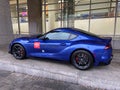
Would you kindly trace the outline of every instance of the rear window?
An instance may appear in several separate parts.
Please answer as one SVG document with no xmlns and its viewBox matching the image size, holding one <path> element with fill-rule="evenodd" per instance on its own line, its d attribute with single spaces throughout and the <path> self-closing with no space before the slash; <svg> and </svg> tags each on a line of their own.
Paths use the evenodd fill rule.
<svg viewBox="0 0 120 90">
<path fill-rule="evenodd" d="M 81 33 L 89 35 L 93 37 L 102 38 L 100 36 L 90 32 L 83 30 L 74 28 L 76 29 L 73 30 L 79 31 Z"/>
</svg>

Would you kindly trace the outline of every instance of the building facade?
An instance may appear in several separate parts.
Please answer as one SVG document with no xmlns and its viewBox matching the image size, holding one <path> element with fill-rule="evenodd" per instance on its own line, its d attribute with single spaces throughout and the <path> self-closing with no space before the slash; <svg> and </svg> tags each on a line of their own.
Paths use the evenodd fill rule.
<svg viewBox="0 0 120 90">
<path fill-rule="evenodd" d="M 109 36 L 113 37 L 113 41 L 112 43 L 114 48 L 116 49 L 120 49 L 120 45 L 119 47 L 120 41 L 120 0 L 9 0 L 2 0 L 7 2 L 8 1 L 10 6 L 10 11 L 11 15 L 12 27 L 11 33 L 15 35 L 26 35 L 33 34 L 44 33 L 51 30 L 55 28 L 62 27 L 73 27 L 78 28 L 94 33 L 98 35 L 105 36 Z M 8 8 L 9 11 L 9 7 L 5 7 Z"/>
</svg>

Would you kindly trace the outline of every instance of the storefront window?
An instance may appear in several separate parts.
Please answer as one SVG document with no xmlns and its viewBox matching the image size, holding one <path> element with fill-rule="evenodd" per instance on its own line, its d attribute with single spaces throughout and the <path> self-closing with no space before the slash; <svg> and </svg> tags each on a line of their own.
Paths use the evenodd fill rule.
<svg viewBox="0 0 120 90">
<path fill-rule="evenodd" d="M 116 29 L 115 32 L 116 30 L 115 34 L 115 38 L 116 36 L 118 40 L 119 39 L 120 39 L 120 24 L 119 26 L 120 22 L 120 0 L 118 0 L 117 7 L 117 11 L 116 15 L 117 13 L 116 24 Z M 119 38 L 118 38 L 118 37 L 119 37 Z"/>
<path fill-rule="evenodd" d="M 23 34 L 29 34 L 28 23 L 28 11 L 27 0 L 22 1 L 24 0 L 19 0 L 19 17 L 20 29 L 20 33 Z"/>
<path fill-rule="evenodd" d="M 42 11 L 43 19 L 42 17 L 43 23 L 43 31 L 44 33 L 48 31 L 58 27 L 62 27 L 62 17 L 64 17 L 60 14 L 63 14 L 62 9 L 63 6 L 62 5 L 63 1 L 61 0 L 44 0 L 43 2 Z"/>
<path fill-rule="evenodd" d="M 89 19 L 89 15 L 90 17 L 89 12 L 89 5 L 84 5 L 86 6 L 75 6 L 75 19 Z"/>
<path fill-rule="evenodd" d="M 18 25 L 18 16 L 17 5 L 17 1 L 15 0 L 14 1 L 10 1 L 10 6 L 11 12 L 11 16 L 13 28 L 13 33 L 16 34 L 19 32 Z"/>
<path fill-rule="evenodd" d="M 72 27 L 67 24 L 70 23 L 70 19 L 75 28 L 78 28 L 95 33 L 101 35 L 112 35 L 112 37 L 115 33 L 115 26 L 116 26 L 116 32 L 119 32 L 118 27 L 119 19 L 118 19 L 120 15 L 120 0 L 49 0 L 45 0 L 46 2 L 47 3 L 42 5 L 44 6 L 46 5 L 46 11 L 45 9 L 42 11 L 46 13 L 46 29 L 50 29 L 49 28 L 48 26 L 52 26 L 50 22 L 54 23 L 53 29 L 54 28 L 59 27 L 63 27 L 65 26 Z M 71 11 L 69 11 L 69 7 L 71 7 Z M 117 20 L 115 20 L 116 18 L 117 16 Z M 116 1 L 117 1 L 119 2 L 117 3 Z M 52 20 L 51 18 L 52 16 Z M 117 25 L 115 25 L 116 23 Z M 54 17 L 56 18 L 53 18 Z"/>
<path fill-rule="evenodd" d="M 117 16 L 120 16 L 120 0 L 118 0 L 117 11 Z"/>
<path fill-rule="evenodd" d="M 90 0 L 81 0 L 83 1 L 79 0 L 75 0 L 75 15 L 74 26 L 75 28 L 79 28 L 84 30 L 89 31 L 89 23 L 90 19 L 89 21 L 90 15 Z"/>
<path fill-rule="evenodd" d="M 116 30 L 115 35 L 120 37 L 120 17 L 117 17 L 116 22 Z"/>
<path fill-rule="evenodd" d="M 114 18 L 115 14 L 115 9 L 116 5 L 115 7 L 115 2 L 114 2 L 110 0 L 97 0 L 99 1 L 95 0 L 90 0 L 92 1 L 91 4 L 91 13 L 90 28 L 90 32 L 92 32 L 96 34 L 103 35 L 114 35 L 114 31 L 115 17 Z"/>
<path fill-rule="evenodd" d="M 92 19 L 97 18 L 104 18 L 108 17 L 109 11 L 112 11 L 110 10 L 112 6 L 111 7 L 111 2 L 107 0 L 91 0 L 91 18 L 94 18 Z"/>
<path fill-rule="evenodd" d="M 11 17 L 13 28 L 14 35 L 15 34 L 29 34 L 28 25 L 28 20 L 27 5 L 27 0 L 10 0 L 11 13 Z"/>
</svg>

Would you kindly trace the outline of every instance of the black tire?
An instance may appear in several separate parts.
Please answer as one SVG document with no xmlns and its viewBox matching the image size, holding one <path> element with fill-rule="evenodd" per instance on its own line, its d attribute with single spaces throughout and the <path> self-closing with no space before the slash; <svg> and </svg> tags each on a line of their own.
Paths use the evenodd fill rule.
<svg viewBox="0 0 120 90">
<path fill-rule="evenodd" d="M 91 54 L 87 51 L 83 50 L 79 50 L 75 51 L 72 55 L 71 60 L 73 65 L 77 68 L 81 70 L 84 70 L 88 69 L 93 66 L 93 58 Z"/>
<path fill-rule="evenodd" d="M 19 44 L 15 44 L 12 48 L 12 50 L 11 50 L 13 55 L 16 59 L 20 59 L 20 60 L 25 58 L 26 54 L 25 50 L 23 46 Z"/>
</svg>

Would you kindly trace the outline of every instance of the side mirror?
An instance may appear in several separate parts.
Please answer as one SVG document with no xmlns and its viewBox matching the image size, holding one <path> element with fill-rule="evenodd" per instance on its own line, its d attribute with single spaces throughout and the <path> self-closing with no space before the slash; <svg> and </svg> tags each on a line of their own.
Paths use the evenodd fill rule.
<svg viewBox="0 0 120 90">
<path fill-rule="evenodd" d="M 44 38 L 41 39 L 43 40 L 49 40 L 49 38 L 48 37 L 44 37 Z"/>
</svg>

